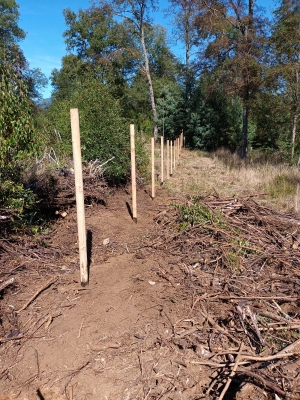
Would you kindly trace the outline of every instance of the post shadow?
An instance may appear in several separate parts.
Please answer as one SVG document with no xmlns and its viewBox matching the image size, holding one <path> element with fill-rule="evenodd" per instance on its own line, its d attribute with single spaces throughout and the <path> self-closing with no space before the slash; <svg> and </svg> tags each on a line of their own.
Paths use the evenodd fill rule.
<svg viewBox="0 0 300 400">
<path fill-rule="evenodd" d="M 133 214 L 130 206 L 128 202 L 126 200 L 126 207 L 129 214 L 132 220 L 133 220 Z"/>
<path fill-rule="evenodd" d="M 87 261 L 88 273 L 90 272 L 90 268 L 92 257 L 92 244 L 93 246 L 92 239 L 93 235 L 91 230 L 87 230 Z"/>
</svg>

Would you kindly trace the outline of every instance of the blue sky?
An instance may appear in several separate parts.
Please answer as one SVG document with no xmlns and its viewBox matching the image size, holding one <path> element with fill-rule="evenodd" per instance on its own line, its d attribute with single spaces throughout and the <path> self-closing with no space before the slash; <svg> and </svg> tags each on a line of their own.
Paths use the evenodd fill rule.
<svg viewBox="0 0 300 400">
<path fill-rule="evenodd" d="M 61 68 L 61 59 L 67 53 L 62 35 L 66 28 L 64 18 L 62 12 L 64 8 L 70 8 L 75 12 L 80 8 L 85 9 L 90 7 L 90 0 L 16 0 L 19 5 L 20 16 L 19 25 L 27 34 L 26 38 L 20 44 L 29 63 L 31 68 L 40 68 L 45 75 L 49 77 L 53 68 Z M 160 23 L 167 27 L 169 35 L 171 35 L 172 26 L 168 26 L 168 22 L 164 16 L 162 10 L 168 6 L 167 0 L 159 0 L 160 12 L 155 14 L 154 18 L 156 23 Z M 268 13 L 274 5 L 274 0 L 258 0 L 257 3 L 266 8 Z M 49 85 L 43 93 L 44 98 L 50 97 L 51 91 L 51 86 Z M 180 53 L 180 46 L 178 46 L 178 53 Z"/>
</svg>

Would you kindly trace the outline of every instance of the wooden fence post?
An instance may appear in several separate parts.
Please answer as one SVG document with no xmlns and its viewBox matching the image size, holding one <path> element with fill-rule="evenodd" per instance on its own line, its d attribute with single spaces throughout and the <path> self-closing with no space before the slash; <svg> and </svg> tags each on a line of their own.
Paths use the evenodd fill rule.
<svg viewBox="0 0 300 400">
<path fill-rule="evenodd" d="M 173 144 L 172 146 L 173 142 L 171 139 L 170 144 L 170 176 L 172 176 L 173 172 Z"/>
<path fill-rule="evenodd" d="M 155 151 L 154 142 L 154 138 L 151 138 L 151 166 L 152 188 L 152 200 L 155 196 Z"/>
<path fill-rule="evenodd" d="M 79 247 L 80 267 L 80 277 L 81 285 L 83 286 L 87 285 L 89 280 L 88 273 L 87 250 L 86 228 L 85 219 L 84 197 L 83 186 L 82 168 L 81 155 L 80 132 L 78 109 L 70 109 L 71 126 L 72 136 L 72 141 L 74 164 L 75 183 L 76 195 L 77 222 L 78 228 L 78 243 Z"/>
<path fill-rule="evenodd" d="M 166 170 L 166 179 L 168 180 L 170 176 L 168 175 L 170 174 L 169 169 L 170 171 L 169 166 L 170 166 L 169 151 L 169 140 L 167 140 L 166 144 L 167 148 L 167 152 L 166 167 L 167 167 Z"/>
<path fill-rule="evenodd" d="M 173 142 L 174 146 L 174 161 L 173 159 L 174 163 L 173 166 L 175 171 L 176 166 L 176 138 Z"/>
<path fill-rule="evenodd" d="M 165 183 L 164 182 L 164 138 L 165 137 L 161 136 L 161 184 Z"/>
<path fill-rule="evenodd" d="M 130 124 L 130 136 L 131 156 L 131 169 L 132 189 L 132 214 L 133 220 L 136 224 L 137 222 L 137 208 L 136 187 L 136 175 L 135 154 L 135 135 L 134 124 Z"/>
</svg>

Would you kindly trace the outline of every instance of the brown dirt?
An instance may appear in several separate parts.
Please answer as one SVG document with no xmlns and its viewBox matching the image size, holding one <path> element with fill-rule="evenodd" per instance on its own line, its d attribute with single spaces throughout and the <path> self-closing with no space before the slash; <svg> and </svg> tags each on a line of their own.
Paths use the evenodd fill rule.
<svg viewBox="0 0 300 400">
<path fill-rule="evenodd" d="M 182 202 L 186 194 L 179 191 L 178 184 L 187 178 L 187 171 L 197 167 L 201 176 L 213 176 L 216 166 L 210 158 L 200 159 L 186 151 L 173 177 L 177 185 L 168 183 L 165 188 L 157 188 L 157 197 L 152 201 L 147 187 L 138 189 L 138 223 L 133 223 L 129 211 L 131 199 L 129 190 L 119 190 L 105 200 L 107 205 L 93 204 L 86 207 L 86 222 L 88 233 L 90 268 L 90 284 L 82 288 L 79 281 L 76 215 L 73 208 L 66 209 L 68 216 L 57 220 L 52 231 L 38 235 L 30 245 L 25 239 L 21 253 L 19 245 L 11 243 L 2 255 L 1 283 L 14 276 L 15 282 L 3 289 L 0 307 L 1 314 L 0 337 L 1 341 L 0 400 L 9 399 L 81 400 L 182 399 L 218 398 L 228 378 L 223 368 L 216 366 L 225 362 L 229 353 L 233 363 L 241 342 L 242 329 L 231 335 L 226 324 L 234 328 L 238 323 L 227 303 L 231 303 L 230 284 L 226 286 L 215 265 L 212 270 L 206 267 L 213 259 L 207 249 L 184 253 L 184 248 L 179 251 L 168 245 L 168 241 L 174 220 L 169 206 L 171 202 Z M 287 370 L 282 379 L 274 382 L 275 389 L 238 370 L 240 378 L 235 380 L 226 398 L 248 399 L 273 398 L 277 389 L 284 388 L 295 393 L 297 385 L 293 386 L 287 375 L 292 372 Z M 298 301 L 277 302 L 285 307 L 285 312 L 297 317 Z M 256 343 L 256 355 L 277 353 L 282 348 L 264 349 Z M 206 312 L 202 307 L 201 299 L 213 298 L 216 293 L 225 295 L 223 300 L 206 302 Z M 227 269 L 224 275 L 229 283 L 238 277 L 238 272 Z M 195 262 L 201 263 L 201 273 L 197 278 L 190 267 Z M 295 282 L 286 288 L 285 296 L 296 296 Z M 259 272 L 255 270 L 248 280 L 249 287 Z M 45 286 L 25 309 L 29 299 Z M 191 238 L 183 238 L 186 249 Z M 218 316 L 211 325 L 210 315 Z M 240 188 L 245 195 L 250 189 Z M 105 246 L 103 240 L 109 238 L 109 243 Z M 11 256 L 8 264 L 7 253 Z M 245 343 L 250 347 L 245 335 Z"/>
</svg>

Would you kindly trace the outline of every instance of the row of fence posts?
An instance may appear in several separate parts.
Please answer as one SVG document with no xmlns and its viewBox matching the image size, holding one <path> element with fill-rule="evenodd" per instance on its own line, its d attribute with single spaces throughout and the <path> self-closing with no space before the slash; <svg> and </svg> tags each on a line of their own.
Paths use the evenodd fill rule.
<svg viewBox="0 0 300 400">
<path fill-rule="evenodd" d="M 180 136 L 173 141 L 168 139 L 166 142 L 166 153 L 164 150 L 165 145 L 164 144 L 164 138 L 165 137 L 161 136 L 161 168 L 160 181 L 163 185 L 165 181 L 164 174 L 164 165 L 166 165 L 166 180 L 169 180 L 176 168 L 176 164 L 179 159 L 182 150 L 184 139 L 183 132 L 181 132 Z M 151 190 L 151 196 L 154 200 L 155 196 L 155 143 L 154 138 L 151 138 L 151 183 L 152 181 Z M 165 152 L 166 154 L 166 161 L 164 157 Z"/>
<path fill-rule="evenodd" d="M 160 154 L 161 162 L 161 168 L 160 179 L 161 185 L 165 183 L 164 174 L 164 167 L 166 164 L 166 180 L 169 180 L 176 168 L 176 165 L 179 159 L 182 149 L 184 143 L 184 139 L 183 132 L 181 132 L 180 136 L 173 141 L 167 140 L 166 143 L 166 162 L 164 156 L 164 138 L 162 135 L 161 138 Z M 134 126 L 132 123 L 130 126 L 130 135 L 131 157 L 131 167 L 132 189 L 132 215 L 133 221 L 137 223 L 137 206 L 136 183 L 135 151 L 135 131 Z M 155 190 L 156 186 L 155 173 L 155 139 L 151 137 L 151 196 L 153 200 L 155 197 Z"/>
<path fill-rule="evenodd" d="M 89 283 L 87 252 L 87 242 L 85 216 L 83 183 L 80 136 L 80 129 L 78 109 L 70 109 L 70 113 L 72 137 L 72 144 L 74 164 L 76 199 L 77 222 L 78 230 L 78 240 L 80 264 L 80 279 L 82 287 Z M 168 180 L 175 170 L 183 145 L 184 138 L 182 132 L 180 136 L 173 141 L 166 140 L 166 180 Z M 135 132 L 134 125 L 130 124 L 131 167 L 132 189 L 132 217 L 134 222 L 137 222 L 137 205 L 136 182 L 135 149 Z M 151 198 L 155 199 L 155 142 L 153 137 L 151 140 L 151 177 L 152 183 L 151 188 Z M 164 184 L 164 138 L 161 137 L 161 171 L 160 178 L 161 184 Z"/>
</svg>

